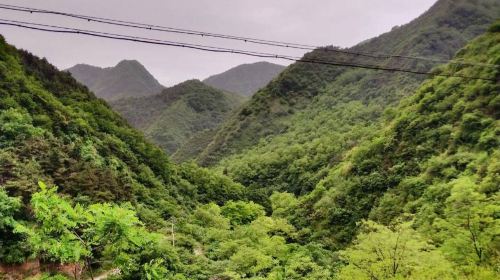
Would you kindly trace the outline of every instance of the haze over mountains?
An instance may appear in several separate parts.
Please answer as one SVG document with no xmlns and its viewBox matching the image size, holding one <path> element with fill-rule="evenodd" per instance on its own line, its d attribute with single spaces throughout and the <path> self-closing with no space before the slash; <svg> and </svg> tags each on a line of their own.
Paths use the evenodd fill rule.
<svg viewBox="0 0 500 280">
<path fill-rule="evenodd" d="M 135 60 L 123 60 L 113 67 L 103 68 L 85 64 L 78 64 L 66 70 L 71 73 L 73 77 L 86 86 L 98 96 L 106 100 L 117 100 L 123 98 L 149 96 L 157 94 L 164 88 L 150 72 L 139 62 Z M 230 69 L 222 73 L 211 76 L 203 81 L 205 84 L 224 91 L 236 93 L 246 97 L 250 96 L 278 75 L 285 67 L 280 65 L 267 62 L 258 62 L 251 64 L 243 64 Z"/>
<path fill-rule="evenodd" d="M 367 120 L 366 114 L 361 114 L 355 124 L 362 125 L 359 121 L 363 120 L 364 125 L 371 126 L 374 120 L 378 119 L 389 105 L 397 104 L 401 98 L 412 93 L 426 76 L 397 74 L 367 70 L 296 63 L 286 68 L 280 76 L 258 92 L 230 119 L 226 121 L 211 142 L 198 157 L 201 164 L 208 165 L 217 164 L 223 158 L 228 159 L 232 154 L 236 159 L 241 151 L 249 152 L 252 147 L 257 155 L 269 150 L 269 161 L 260 156 L 251 165 L 257 165 L 259 161 L 264 165 L 280 166 L 280 173 L 284 172 L 292 159 L 280 154 L 278 147 L 288 150 L 289 145 L 296 144 L 304 148 L 300 153 L 293 153 L 294 160 L 302 163 L 313 154 L 319 153 L 323 159 L 321 165 L 314 161 L 309 165 L 314 168 L 311 175 L 316 183 L 322 175 L 317 172 L 323 168 L 329 168 L 330 159 L 337 157 L 340 151 L 334 150 L 330 154 L 308 150 L 316 148 L 311 143 L 315 141 L 325 143 L 338 137 L 329 134 L 340 131 L 336 125 L 353 122 L 348 118 L 355 118 L 349 114 L 335 116 L 336 112 L 344 111 L 346 106 L 357 104 L 373 104 L 375 109 Z M 388 54 L 449 59 L 470 40 L 488 28 L 489 24 L 500 17 L 500 2 L 495 0 L 470 1 L 466 0 L 442 0 L 433 5 L 430 9 L 418 18 L 387 33 L 366 41 L 348 50 L 361 53 Z M 340 62 L 371 64 L 428 71 L 438 64 L 427 61 L 419 61 L 404 59 L 379 59 L 330 51 L 320 49 L 304 55 L 306 58 Z M 353 138 L 345 139 L 344 150 L 360 141 L 353 134 Z M 277 182 L 277 184 L 300 185 L 304 186 L 304 182 L 287 182 Z M 269 183 L 256 173 L 260 184 L 265 186 Z M 226 167 L 238 169 L 232 162 L 228 161 Z M 276 180 L 275 173 L 268 180 Z M 285 177 L 294 178 L 289 174 L 281 174 Z M 248 154 L 239 155 L 248 159 Z M 283 137 L 272 138 L 283 133 Z M 275 145 L 278 141 L 283 143 Z"/>
<path fill-rule="evenodd" d="M 305 55 L 305 59 L 327 60 L 339 64 L 367 64 L 412 71 L 433 71 L 425 75 L 298 62 L 288 67 L 248 100 L 236 93 L 219 90 L 197 80 L 190 80 L 148 96 L 136 96 L 105 101 L 97 97 L 68 73 L 60 71 L 46 61 L 8 44 L 0 36 L 0 277 L 48 279 L 104 278 L 112 271 L 120 270 L 112 279 L 164 279 L 355 280 L 500 279 L 500 82 L 500 2 L 496 0 L 438 0 L 430 10 L 411 22 L 346 50 L 322 47 Z M 24 269 L 38 263 L 38 272 Z M 363 52 L 371 55 L 351 54 L 347 52 Z"/>
<path fill-rule="evenodd" d="M 251 64 L 243 64 L 230 69 L 222 73 L 211 76 L 203 81 L 205 83 L 211 86 L 225 91 L 237 93 L 247 97 L 253 95 L 258 90 L 266 85 L 286 68 L 284 66 L 267 62 L 258 62 Z"/>
<path fill-rule="evenodd" d="M 147 96 L 156 94 L 164 88 L 145 68 L 142 64 L 135 60 L 123 60 L 113 67 L 102 68 L 85 64 L 78 64 L 66 70 L 71 73 L 73 77 L 86 86 L 99 97 L 108 100 L 116 100 L 121 98 Z"/>
<path fill-rule="evenodd" d="M 191 137 L 198 133 L 214 129 L 229 116 L 229 114 L 243 102 L 244 98 L 237 94 L 225 92 L 211 87 L 197 80 L 190 80 L 166 89 L 157 94 L 146 97 L 127 98 L 109 102 L 111 106 L 135 127 L 144 132 L 145 136 L 164 149 L 168 154 L 172 154 Z"/>
<path fill-rule="evenodd" d="M 193 137 L 189 145 L 181 152 L 176 154 L 176 160 L 184 160 L 196 156 L 207 144 L 211 139 L 218 125 L 228 118 L 233 109 L 237 109 L 245 99 L 278 75 L 285 67 L 267 62 L 240 65 L 225 72 L 211 77 L 202 82 L 195 80 L 190 80 L 169 88 L 165 88 L 136 60 L 123 60 L 114 67 L 102 68 L 83 64 L 79 64 L 67 70 L 73 77 L 86 86 L 98 96 L 110 102 L 111 106 L 136 128 L 144 132 L 147 138 L 160 146 L 169 154 L 173 154 Z"/>
</svg>

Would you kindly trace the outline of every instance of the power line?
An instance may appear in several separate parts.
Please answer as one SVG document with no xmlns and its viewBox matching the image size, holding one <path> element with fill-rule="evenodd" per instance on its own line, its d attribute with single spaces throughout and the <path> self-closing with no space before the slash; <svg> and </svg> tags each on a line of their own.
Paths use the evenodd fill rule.
<svg viewBox="0 0 500 280">
<path fill-rule="evenodd" d="M 174 41 L 162 40 L 151 38 L 118 34 L 105 32 L 88 30 L 55 25 L 42 24 L 38 23 L 21 21 L 2 19 L 0 21 L 7 23 L 13 23 L 11 24 L 5 24 L 15 26 L 28 28 L 41 31 L 47 31 L 61 33 L 79 34 L 92 36 L 97 35 L 102 35 L 100 37 L 112 39 L 122 39 L 130 41 L 146 43 L 151 43 L 179 47 L 183 47 L 201 50 L 219 52 L 234 53 L 243 52 L 265 58 L 275 58 L 280 56 L 276 54 L 250 51 L 245 51 L 227 48 L 197 44 Z M 31 26 L 24 26 L 29 25 Z"/>
<path fill-rule="evenodd" d="M 173 41 L 166 41 L 155 39 L 95 31 L 52 25 L 41 24 L 37 23 L 0 19 L 0 25 L 6 25 L 40 31 L 68 34 L 74 34 L 90 36 L 110 39 L 134 42 L 185 48 L 211 52 L 239 54 L 256 57 L 267 58 L 282 59 L 290 61 L 324 65 L 348 67 L 395 72 L 399 72 L 423 75 L 451 77 L 480 80 L 497 81 L 494 79 L 470 76 L 421 71 L 408 69 L 385 67 L 381 66 L 332 61 L 316 59 L 302 58 L 277 54 L 254 52 L 250 51 L 235 49 L 224 48 L 201 45 L 191 44 Z"/>
<path fill-rule="evenodd" d="M 34 13 L 58 15 L 73 18 L 118 26 L 157 31 L 205 37 L 210 37 L 222 39 L 234 40 L 263 45 L 313 51 L 317 49 L 325 51 L 367 57 L 377 59 L 392 59 L 390 58 L 417 60 L 427 61 L 437 63 L 449 63 L 472 66 L 477 66 L 492 67 L 496 68 L 500 66 L 483 63 L 473 63 L 464 61 L 448 60 L 410 56 L 399 55 L 379 54 L 374 54 L 337 49 L 333 48 L 286 42 L 230 35 L 207 32 L 171 27 L 128 21 L 99 17 L 49 10 L 4 4 L 0 4 L 0 9 Z"/>
</svg>

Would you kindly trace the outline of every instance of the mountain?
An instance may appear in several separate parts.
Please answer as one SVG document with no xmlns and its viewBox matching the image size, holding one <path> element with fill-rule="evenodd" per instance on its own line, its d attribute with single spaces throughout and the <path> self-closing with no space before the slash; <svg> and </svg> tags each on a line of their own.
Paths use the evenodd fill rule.
<svg viewBox="0 0 500 280">
<path fill-rule="evenodd" d="M 61 192 L 83 202 L 98 201 L 130 202 L 142 210 L 142 214 L 151 218 L 154 226 L 156 220 L 161 223 L 161 218 L 151 216 L 150 209 L 158 210 L 155 215 L 166 217 L 184 211 L 197 203 L 196 194 L 184 195 L 188 188 L 196 192 L 197 187 L 181 176 L 177 175 L 179 167 L 173 164 L 163 151 L 147 141 L 141 133 L 131 127 L 102 100 L 97 98 L 84 86 L 79 83 L 68 73 L 59 71 L 45 60 L 40 59 L 27 52 L 18 50 L 6 43 L 2 37 L 0 41 L 0 92 L 0 185 L 12 195 L 24 197 L 25 201 L 38 189 L 36 182 L 41 180 L 49 184 L 59 185 Z M 195 167 L 182 170 L 187 177 Z"/>
<path fill-rule="evenodd" d="M 195 163 L 173 164 L 161 149 L 151 144 L 103 101 L 65 72 L 60 72 L 48 62 L 0 41 L 0 276 L 12 279 L 73 279 L 102 278 L 117 271 L 116 279 L 346 279 L 499 279 L 500 247 L 498 238 L 500 233 L 500 25 L 498 21 L 458 51 L 453 59 L 442 65 L 398 58 L 384 60 L 385 65 L 423 69 L 434 68 L 428 77 L 301 64 L 285 71 L 306 71 L 297 76 L 286 73 L 269 85 L 274 91 L 261 91 L 245 116 L 268 110 L 283 119 L 264 119 L 281 130 L 270 130 L 255 143 L 248 141 L 242 151 L 223 159 L 213 169 L 199 168 Z M 197 81 L 188 81 L 143 104 L 153 108 L 145 117 L 164 112 L 163 104 L 174 104 L 185 98 L 176 112 L 203 112 L 220 106 L 220 92 Z M 482 20 L 496 11 L 500 2 L 477 1 L 438 1 L 438 22 L 471 24 L 457 35 L 455 27 L 445 26 L 459 40 L 483 28 Z M 448 46 L 453 41 L 441 30 L 440 39 L 414 44 L 407 51 Z M 204 145 L 206 138 L 221 131 L 205 130 L 188 139 L 189 145 Z M 269 129 L 268 123 L 244 123 L 231 133 L 236 134 L 252 125 L 254 130 Z M 265 93 L 299 103 L 274 102 L 269 109 Z M 245 187 L 216 172 L 217 170 L 245 183 Z M 328 48 L 318 53 L 328 55 L 336 49 Z M 390 45 L 402 46 L 400 42 L 390 41 Z M 422 22 L 436 22 L 431 16 Z M 140 116 L 136 122 L 147 126 Z M 410 39 L 418 33 L 406 33 Z M 472 14 L 476 20 L 465 21 Z M 366 47 L 372 40 L 356 47 Z"/>
<path fill-rule="evenodd" d="M 86 86 L 99 97 L 108 100 L 114 100 L 122 98 L 131 97 L 149 96 L 158 93 L 164 88 L 145 68 L 142 64 L 135 60 L 123 60 L 113 67 L 104 68 L 83 64 L 78 64 L 66 70 L 71 73 L 74 78 Z"/>
<path fill-rule="evenodd" d="M 224 92 L 206 85 L 198 80 L 190 80 L 169 88 L 165 89 L 159 94 L 147 97 L 122 99 L 111 102 L 111 106 L 135 127 L 144 132 L 147 138 L 157 144 L 169 154 L 175 153 L 190 138 L 200 133 L 205 134 L 209 131 L 214 129 L 229 116 L 229 114 L 243 102 L 243 98 L 236 94 Z M 178 155 L 179 160 L 184 156 Z"/>
<path fill-rule="evenodd" d="M 500 142 L 500 21 L 489 32 L 470 43 L 458 53 L 456 59 L 466 61 L 496 65 L 491 67 L 476 64 L 456 68 L 452 63 L 435 70 L 442 74 L 450 73 L 482 78 L 478 79 L 436 77 L 424 82 L 413 95 L 404 99 L 391 116 L 371 140 L 365 141 L 352 150 L 340 164 L 336 165 L 316 187 L 313 194 L 304 200 L 304 205 L 309 205 L 310 212 L 297 214 L 312 217 L 317 230 L 313 230 L 325 243 L 338 244 L 349 242 L 359 228 L 357 224 L 363 219 L 369 219 L 385 225 L 410 220 L 416 229 L 447 254 L 448 258 L 458 264 L 458 270 L 467 273 L 479 273 L 469 269 L 477 265 L 481 266 L 498 265 L 499 247 L 495 235 L 499 233 L 497 212 L 500 208 L 499 200 Z M 489 279 L 486 275 L 469 279 Z M 491 275 L 491 280 L 499 276 L 497 271 Z"/>
<path fill-rule="evenodd" d="M 297 278 L 323 279 L 331 275 L 331 253 L 314 245 L 308 247 L 297 242 L 294 228 L 284 219 L 267 216 L 262 206 L 248 200 L 243 186 L 192 163 L 180 165 L 172 164 L 164 152 L 144 139 L 141 133 L 131 127 L 101 99 L 97 97 L 68 73 L 59 71 L 45 60 L 9 45 L 0 36 L 0 277 L 11 279 L 49 279 L 100 278 L 119 269 L 118 279 L 179 279 L 240 278 L 246 275 L 277 275 L 284 269 Z M 210 88 L 198 81 L 189 81 L 167 91 L 163 98 L 168 100 L 184 99 L 191 109 L 203 112 L 223 102 L 220 91 Z M 190 93 L 204 89 L 193 97 L 183 95 L 183 88 L 188 88 Z M 247 265 L 247 258 L 250 263 L 263 262 L 262 266 Z"/>
<path fill-rule="evenodd" d="M 273 191 L 286 191 L 298 194 L 307 194 L 346 156 L 351 149 L 363 141 L 372 138 L 381 127 L 381 121 L 393 115 L 393 109 L 403 97 L 411 95 L 426 77 L 421 75 L 408 74 L 301 63 L 295 63 L 289 67 L 276 79 L 257 93 L 231 118 L 221 125 L 211 142 L 197 158 L 201 164 L 212 166 L 253 190 L 255 196 L 263 203 L 262 198 Z M 441 0 L 420 17 L 407 24 L 346 51 L 394 54 L 409 56 L 424 56 L 434 59 L 447 60 L 471 39 L 485 31 L 492 22 L 500 16 L 500 2 L 491 0 L 469 1 L 461 0 L 457 1 Z M 339 53 L 333 48 L 325 48 L 306 54 L 305 58 L 310 58 L 344 62 L 372 64 L 408 69 L 428 71 L 439 64 L 433 62 L 400 58 L 378 59 Z"/>
<path fill-rule="evenodd" d="M 256 62 L 258 63 L 247 64 L 243 64 L 230 69 L 222 73 L 211 76 L 203 81 L 206 84 L 219 89 L 222 90 L 239 94 L 247 97 L 252 95 L 267 84 L 281 73 L 285 68 L 284 66 L 267 62 Z"/>
</svg>

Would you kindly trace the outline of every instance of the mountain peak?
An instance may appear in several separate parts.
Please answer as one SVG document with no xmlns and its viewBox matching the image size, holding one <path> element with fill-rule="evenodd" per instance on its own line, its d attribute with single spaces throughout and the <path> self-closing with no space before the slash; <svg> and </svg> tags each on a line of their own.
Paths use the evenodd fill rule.
<svg viewBox="0 0 500 280">
<path fill-rule="evenodd" d="M 136 60 L 122 60 L 113 67 L 102 68 L 85 64 L 78 64 L 67 70 L 72 74 L 74 78 L 85 85 L 98 96 L 109 101 L 122 98 L 146 96 L 157 94 L 164 88 L 140 62 Z"/>
<path fill-rule="evenodd" d="M 134 59 L 130 60 L 124 59 L 117 63 L 115 67 L 113 68 L 128 67 L 140 67 L 145 69 L 145 67 L 138 61 Z"/>
<path fill-rule="evenodd" d="M 237 93 L 244 96 L 250 96 L 263 87 L 278 75 L 285 68 L 284 66 L 263 61 L 259 62 L 239 65 L 219 74 L 211 76 L 203 81 L 206 84 L 221 90 Z"/>
</svg>

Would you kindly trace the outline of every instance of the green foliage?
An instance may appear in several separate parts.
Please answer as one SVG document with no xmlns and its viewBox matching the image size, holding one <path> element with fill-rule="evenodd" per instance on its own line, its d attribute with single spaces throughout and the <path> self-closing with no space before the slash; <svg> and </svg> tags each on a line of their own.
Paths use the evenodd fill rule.
<svg viewBox="0 0 500 280">
<path fill-rule="evenodd" d="M 204 204 L 214 200 L 222 204 L 222 193 L 232 193 L 231 199 L 243 199 L 242 187 L 226 178 L 222 178 L 191 165 L 180 167 L 174 166 L 162 150 L 147 142 L 139 132 L 129 127 L 124 120 L 102 101 L 98 99 L 83 86 L 79 84 L 67 73 L 59 71 L 45 61 L 8 45 L 2 40 L 0 44 L 0 76 L 4 77 L 0 82 L 0 151 L 0 183 L 11 195 L 23 197 L 23 201 L 28 201 L 36 190 L 36 181 L 41 180 L 59 186 L 61 192 L 85 203 L 117 201 L 128 201 L 140 210 L 141 218 L 148 218 L 148 222 L 156 220 L 152 227 L 159 227 L 163 220 L 175 215 L 179 215 L 196 205 L 198 197 Z M 215 105 L 222 101 L 207 93 L 207 98 L 212 98 Z M 195 89 L 203 87 L 194 82 L 190 84 Z"/>
<path fill-rule="evenodd" d="M 56 192 L 57 188 L 47 188 L 45 184 L 40 182 L 41 191 L 34 194 L 31 200 L 31 205 L 33 208 L 34 216 L 37 226 L 32 228 L 21 225 L 16 225 L 16 232 L 27 234 L 29 243 L 37 255 L 39 255 L 42 259 L 50 261 L 59 261 L 63 263 L 77 262 L 85 257 L 90 255 L 91 251 L 81 239 L 78 233 L 86 222 L 84 216 L 84 209 L 78 205 L 74 207 L 66 200 L 59 197 Z"/>
<path fill-rule="evenodd" d="M 304 63 L 294 63 L 278 77 L 261 90 L 234 115 L 223 124 L 211 142 L 198 158 L 203 165 L 216 165 L 229 156 L 229 162 L 222 162 L 223 167 L 231 167 L 231 161 L 249 156 L 252 160 L 255 155 L 265 155 L 266 159 L 258 162 L 248 161 L 258 175 L 246 179 L 263 187 L 268 183 L 274 185 L 273 176 L 265 177 L 270 173 L 274 175 L 285 167 L 277 158 L 282 157 L 296 161 L 296 156 L 286 154 L 285 147 L 304 146 L 307 151 L 307 143 L 316 140 L 324 141 L 326 137 L 322 137 L 325 133 L 338 131 L 338 126 L 353 125 L 352 117 L 357 116 L 356 112 L 350 112 L 345 116 L 338 116 L 331 112 L 343 109 L 350 101 L 359 101 L 366 105 L 379 105 L 373 115 L 349 132 L 373 123 L 377 123 L 377 119 L 386 108 L 395 106 L 401 98 L 411 95 L 425 77 L 368 71 L 356 69 Z M 432 8 L 419 18 L 405 25 L 352 47 L 348 51 L 368 53 L 381 53 L 449 59 L 470 40 L 484 32 L 500 15 L 500 7 L 497 0 L 457 1 L 438 1 Z M 349 55 L 319 49 L 306 54 L 305 58 L 352 63 L 370 64 L 428 71 L 438 64 L 398 59 L 375 59 Z M 307 167 L 306 172 L 319 172 L 314 157 L 322 154 L 318 151 L 312 150 L 308 159 L 304 154 L 297 163 Z M 285 174 L 278 180 L 281 185 L 290 185 L 296 188 L 302 185 L 291 174 L 291 179 Z M 326 162 L 317 162 L 324 167 L 329 164 L 328 159 L 342 158 L 340 153 L 353 147 L 349 145 L 339 151 L 329 153 Z M 309 127 L 311 137 L 300 132 Z M 341 144 L 330 138 L 329 143 Z M 239 179 L 241 175 L 236 173 L 235 178 Z M 359 140 L 353 136 L 352 141 Z"/>
<path fill-rule="evenodd" d="M 21 141 L 35 137 L 43 135 L 43 129 L 37 128 L 32 125 L 32 120 L 29 114 L 27 114 L 13 108 L 4 110 L 0 113 L 0 128 L 1 136 L 0 140 L 4 145 L 9 144 L 15 144 L 15 141 Z"/>
<path fill-rule="evenodd" d="M 56 188 L 47 188 L 44 183 L 40 183 L 41 191 L 34 194 L 30 202 L 34 213 L 35 224 L 31 226 L 17 225 L 16 230 L 27 235 L 28 241 L 37 255 L 44 260 L 56 261 L 64 263 L 79 262 L 86 259 L 88 265 L 92 265 L 92 258 L 96 255 L 103 255 L 111 259 L 117 258 L 121 253 L 141 247 L 149 237 L 132 210 L 107 204 L 95 204 L 85 207 L 78 204 L 73 206 L 70 201 L 59 196 Z"/>
<path fill-rule="evenodd" d="M 276 192 L 271 195 L 270 199 L 272 207 L 272 214 L 277 217 L 284 218 L 288 218 L 299 205 L 299 201 L 293 194 L 287 193 L 278 193 Z"/>
<path fill-rule="evenodd" d="M 435 76 L 408 97 L 421 79 L 408 76 L 319 66 L 299 63 L 294 65 L 257 95 L 219 132 L 202 157 L 207 162 L 219 162 L 216 169 L 227 177 L 189 163 L 179 166 L 171 164 L 161 150 L 146 142 L 142 136 L 74 80 L 45 62 L 0 42 L 0 185 L 0 262 L 5 263 L 23 262 L 29 255 L 44 262 L 83 263 L 86 271 L 119 269 L 121 274 L 112 277 L 125 279 L 498 279 L 500 225 L 498 221 L 500 174 L 499 68 L 470 65 L 447 65 L 437 68 L 434 72 L 486 77 L 489 81 Z M 489 0 L 474 1 L 476 5 L 460 0 L 454 6 L 448 1 L 439 1 L 426 16 L 369 42 L 355 46 L 355 50 L 387 50 L 409 55 L 433 54 L 432 49 L 450 52 L 489 21 L 497 3 Z M 455 59 L 496 65 L 500 63 L 500 34 L 493 28 L 459 52 Z M 198 113 L 218 108 L 219 102 L 207 96 L 208 100 L 186 99 L 184 103 Z M 40 180 L 61 186 L 59 192 L 42 184 L 38 190 L 33 183 Z M 321 57 L 331 52 L 315 51 L 306 56 Z M 428 67 L 405 64 L 398 66 Z M 226 154 L 233 155 L 219 161 Z"/>
<path fill-rule="evenodd" d="M 145 273 L 146 278 L 144 279 L 151 280 L 156 280 L 167 279 L 168 274 L 168 270 L 163 266 L 163 260 L 151 260 L 150 262 L 143 265 Z"/>
<path fill-rule="evenodd" d="M 16 219 L 21 209 L 22 204 L 19 198 L 10 197 L 4 189 L 0 187 L 0 236 L 3 236 L 0 240 L 0 261 L 7 263 L 16 263 L 23 262 L 30 253 L 30 249 L 27 249 L 22 236 L 13 231 L 17 224 Z"/>
<path fill-rule="evenodd" d="M 152 140 L 168 153 L 173 154 L 192 137 L 199 137 L 203 135 L 203 131 L 214 129 L 224 120 L 228 117 L 232 110 L 243 102 L 243 98 L 238 95 L 224 92 L 208 86 L 197 80 L 190 80 L 164 90 L 157 95 L 147 97 L 123 99 L 111 102 L 112 107 L 117 111 L 135 127 L 143 131 L 147 138 Z M 178 154 L 177 158 L 182 160 L 187 159 L 184 155 Z"/>
<path fill-rule="evenodd" d="M 14 214 L 20 210 L 21 206 L 21 202 L 19 198 L 9 197 L 5 190 L 2 188 L 0 188 L 0 230 L 3 230 L 8 227 L 12 227 L 14 224 Z"/>
<path fill-rule="evenodd" d="M 154 279 L 161 279 L 168 268 L 173 268 L 178 261 L 174 252 L 167 242 L 164 242 L 161 235 L 149 232 L 141 223 L 129 205 L 120 206 L 108 204 L 93 204 L 86 207 L 78 204 L 72 205 L 71 201 L 58 195 L 55 188 L 48 188 L 44 183 L 40 183 L 41 190 L 33 195 L 31 202 L 34 218 L 33 222 L 25 223 L 12 220 L 14 231 L 25 236 L 34 256 L 46 262 L 75 263 L 82 263 L 86 269 L 90 269 L 97 264 L 106 263 L 108 267 L 118 267 L 124 279 L 136 279 L 148 275 Z"/>
<path fill-rule="evenodd" d="M 38 279 L 41 280 L 65 280 L 69 279 L 68 277 L 58 274 L 52 275 L 48 274 L 44 274 Z"/>
<path fill-rule="evenodd" d="M 460 264 L 461 269 L 468 273 L 473 273 L 477 266 L 494 266 L 499 260 L 499 247 L 497 237 L 500 232 L 500 222 L 497 216 L 500 210 L 500 205 L 495 196 L 489 197 L 480 191 L 478 185 L 474 182 L 473 178 L 467 177 L 461 177 L 450 182 L 446 188 L 450 190 L 450 194 L 444 202 L 444 213 L 443 217 L 438 217 L 432 221 L 432 226 L 428 229 L 430 234 L 442 247 L 442 249 L 448 257 L 456 263 Z"/>
<path fill-rule="evenodd" d="M 342 267 L 337 276 L 338 279 L 452 279 L 456 279 L 456 274 L 453 269 L 452 264 L 445 259 L 443 255 L 429 244 L 425 242 L 421 236 L 406 223 L 399 226 L 394 230 L 370 221 L 364 222 L 355 242 L 352 246 L 341 252 L 341 256 L 346 265 Z"/>
<path fill-rule="evenodd" d="M 188 279 L 205 279 L 210 276 L 226 279 L 327 279 L 331 278 L 333 269 L 332 265 L 333 257 L 331 253 L 320 246 L 310 245 L 302 245 L 296 242 L 296 230 L 287 220 L 280 218 L 263 216 L 262 208 L 253 203 L 241 202 L 228 202 L 222 207 L 212 204 L 200 206 L 185 222 L 179 223 L 179 229 L 177 233 L 179 245 L 186 249 L 180 253 L 187 259 L 187 263 L 194 262 L 193 264 L 183 266 L 184 274 Z M 243 217 L 243 213 L 249 222 L 230 223 L 236 217 L 241 221 Z M 258 218 L 254 214 L 249 215 L 248 211 L 259 212 Z M 229 210 L 232 216 L 228 217 L 223 212 Z"/>
<path fill-rule="evenodd" d="M 466 80 L 454 78 L 435 78 L 423 84 L 416 94 L 401 104 L 398 115 L 377 138 L 366 142 L 353 150 L 349 159 L 333 169 L 327 177 L 319 184 L 329 190 L 317 203 L 314 210 L 323 226 L 331 225 L 336 233 L 334 243 L 348 242 L 354 234 L 356 222 L 364 218 L 371 217 L 387 223 L 406 212 L 411 213 L 426 205 L 414 204 L 424 193 L 427 188 L 436 185 L 436 189 L 441 189 L 440 183 L 448 182 L 462 175 L 477 174 L 477 180 L 481 181 L 486 178 L 483 170 L 488 170 L 489 166 L 498 160 L 498 153 L 493 153 L 495 148 L 483 145 L 479 141 L 481 133 L 498 127 L 498 117 L 488 105 L 500 89 L 498 84 L 492 81 Z M 500 39 L 499 33 L 483 35 L 460 52 L 459 59 L 487 62 L 493 61 L 499 54 L 498 43 Z M 498 76 L 498 70 L 494 68 L 484 70 L 473 66 L 463 68 L 460 73 L 494 78 Z M 438 198 L 442 203 L 449 194 L 441 193 Z M 496 190 L 491 190 L 487 196 L 494 197 Z M 448 71 L 444 68 L 439 71 Z"/>
<path fill-rule="evenodd" d="M 264 216 L 265 212 L 263 207 L 253 202 L 235 201 L 228 201 L 221 209 L 222 215 L 229 219 L 232 225 L 240 225 L 247 224 L 253 221 L 259 217 Z"/>
<path fill-rule="evenodd" d="M 207 169 L 199 167 L 193 163 L 186 163 L 181 165 L 180 166 L 179 171 L 183 178 L 187 180 L 196 188 L 193 192 L 194 199 L 199 202 L 204 203 L 215 202 L 221 205 L 228 200 L 239 200 L 244 198 L 245 194 L 245 188 L 240 184 L 236 183 L 227 177 L 222 175 L 218 175 Z"/>
</svg>

